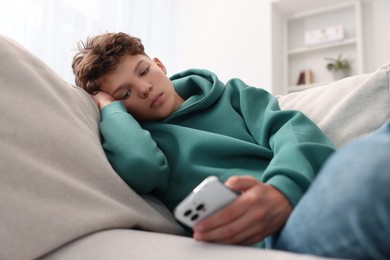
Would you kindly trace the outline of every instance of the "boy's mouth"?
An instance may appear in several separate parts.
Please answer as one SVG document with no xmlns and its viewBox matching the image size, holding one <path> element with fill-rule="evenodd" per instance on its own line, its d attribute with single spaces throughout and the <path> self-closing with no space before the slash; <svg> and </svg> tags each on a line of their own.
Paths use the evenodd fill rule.
<svg viewBox="0 0 390 260">
<path fill-rule="evenodd" d="M 161 93 L 157 95 L 152 99 L 151 105 L 150 103 L 150 108 L 156 107 L 157 106 L 161 104 L 162 103 L 162 99 L 163 93 Z"/>
</svg>

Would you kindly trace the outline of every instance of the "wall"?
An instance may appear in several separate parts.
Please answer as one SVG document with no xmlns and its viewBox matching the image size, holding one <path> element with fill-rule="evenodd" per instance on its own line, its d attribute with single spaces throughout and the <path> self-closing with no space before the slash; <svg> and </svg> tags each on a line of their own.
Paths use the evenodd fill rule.
<svg viewBox="0 0 390 260">
<path fill-rule="evenodd" d="M 364 71 L 369 72 L 374 70 L 383 64 L 390 63 L 390 34 L 389 30 L 390 26 L 390 0 L 372 0 L 370 1 L 363 2 L 363 31 L 364 45 Z"/>
<path fill-rule="evenodd" d="M 179 18 L 177 30 L 178 34 L 177 55 L 177 65 L 174 69 L 179 70 L 196 67 L 208 69 L 215 72 L 223 82 L 234 77 L 239 77 L 249 84 L 268 89 L 271 81 L 270 51 L 270 7 L 269 0 L 179 0 Z"/>
<path fill-rule="evenodd" d="M 176 65 L 173 72 L 192 67 L 207 68 L 217 73 L 221 79 L 225 81 L 233 77 L 239 77 L 250 84 L 270 90 L 272 82 L 272 66 L 274 62 L 271 58 L 271 13 L 270 2 L 278 0 L 178 0 L 179 15 L 177 29 L 177 36 Z M 364 48 L 364 72 L 374 71 L 378 66 L 390 62 L 390 33 L 388 32 L 390 24 L 390 0 L 363 0 Z M 274 64 L 275 69 L 283 64 Z M 313 0 L 305 0 L 311 4 Z"/>
<path fill-rule="evenodd" d="M 166 0 L 162 4 L 160 0 L 117 1 L 110 13 L 105 6 L 104 12 L 109 14 L 105 16 L 91 8 L 97 8 L 97 3 L 106 3 L 112 5 L 111 1 L 95 0 L 83 1 L 84 5 L 75 0 L 63 0 L 54 2 L 50 0 L 22 0 L 14 1 L 0 0 L 1 5 L 0 12 L 0 33 L 13 37 L 35 53 L 67 80 L 73 83 L 73 75 L 70 69 L 70 62 L 77 42 L 89 35 L 100 32 L 122 30 L 142 38 L 151 56 L 158 56 L 167 66 L 170 74 L 192 67 L 206 68 L 216 72 L 223 81 L 236 77 L 241 78 L 249 84 L 270 90 L 272 82 L 272 65 L 274 61 L 271 57 L 271 2 L 275 0 Z M 363 12 L 364 22 L 365 71 L 372 71 L 383 63 L 390 62 L 390 0 L 364 0 L 364 8 Z M 88 10 L 87 14 L 97 18 L 90 21 L 71 8 L 62 8 L 72 2 Z M 69 10 L 82 20 L 74 20 L 66 11 Z M 304 6 L 316 2 L 313 0 L 305 0 Z M 134 8 L 133 13 L 126 10 L 131 4 Z M 35 10 L 29 5 L 45 7 Z M 117 4 L 122 1 L 127 7 L 125 8 Z M 281 64 L 274 64 L 275 68 L 281 67 Z M 125 10 L 121 15 L 117 9 Z M 76 26 L 79 31 L 75 31 Z"/>
</svg>

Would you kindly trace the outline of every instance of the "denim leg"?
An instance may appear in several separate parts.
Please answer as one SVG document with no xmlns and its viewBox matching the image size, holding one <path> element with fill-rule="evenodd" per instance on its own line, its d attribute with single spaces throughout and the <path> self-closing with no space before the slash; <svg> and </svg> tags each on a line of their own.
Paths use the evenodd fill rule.
<svg viewBox="0 0 390 260">
<path fill-rule="evenodd" d="M 390 259 L 390 120 L 381 129 L 369 136 L 353 142 L 336 152 L 326 163 L 310 188 L 295 208 L 287 223 L 278 236 L 268 240 L 268 247 L 294 252 L 341 258 L 360 259 Z"/>
</svg>

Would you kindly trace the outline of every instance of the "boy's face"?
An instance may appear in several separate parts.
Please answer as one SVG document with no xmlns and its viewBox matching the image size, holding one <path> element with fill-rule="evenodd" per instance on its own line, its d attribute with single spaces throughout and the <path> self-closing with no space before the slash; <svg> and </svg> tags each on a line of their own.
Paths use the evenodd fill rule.
<svg viewBox="0 0 390 260">
<path fill-rule="evenodd" d="M 115 71 L 101 77 L 101 90 L 111 95 L 117 100 L 122 101 L 130 114 L 132 114 L 137 120 L 146 121 L 152 121 L 164 119 L 172 113 L 183 103 L 183 100 L 175 91 L 172 83 L 166 75 L 166 69 L 162 63 L 157 59 L 151 59 L 144 55 L 127 55 L 121 63 L 117 67 Z"/>
</svg>

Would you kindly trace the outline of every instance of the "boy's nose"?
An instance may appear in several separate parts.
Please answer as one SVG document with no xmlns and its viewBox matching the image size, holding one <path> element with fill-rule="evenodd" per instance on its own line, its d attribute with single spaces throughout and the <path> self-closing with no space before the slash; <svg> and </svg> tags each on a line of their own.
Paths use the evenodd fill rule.
<svg viewBox="0 0 390 260">
<path fill-rule="evenodd" d="M 152 86 L 146 86 L 140 90 L 140 96 L 144 98 L 148 96 L 152 89 Z"/>
</svg>

